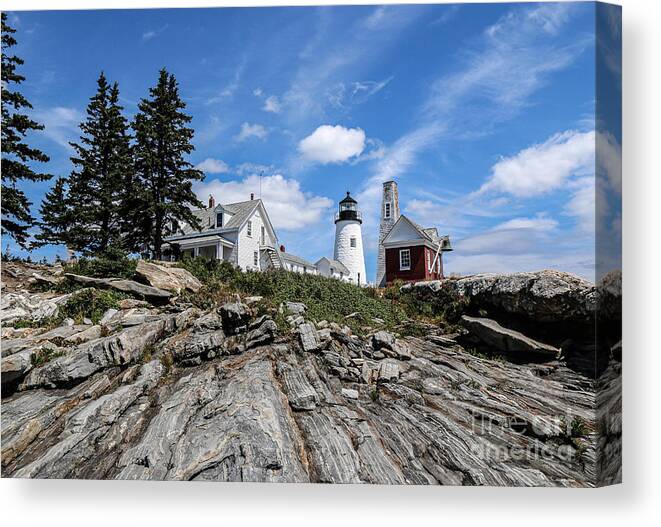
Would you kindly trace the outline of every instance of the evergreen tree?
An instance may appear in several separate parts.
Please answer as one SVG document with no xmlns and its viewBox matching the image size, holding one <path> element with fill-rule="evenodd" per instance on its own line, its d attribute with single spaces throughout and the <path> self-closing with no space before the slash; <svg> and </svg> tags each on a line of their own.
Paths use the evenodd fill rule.
<svg viewBox="0 0 661 527">
<path fill-rule="evenodd" d="M 68 234 L 72 224 L 71 209 L 69 205 L 67 193 L 66 189 L 67 179 L 63 177 L 59 177 L 56 181 L 53 187 L 45 196 L 40 207 L 41 221 L 38 223 L 41 229 L 39 233 L 35 236 L 36 240 L 34 245 L 38 247 L 49 244 L 55 245 L 60 244 L 68 245 Z"/>
<path fill-rule="evenodd" d="M 163 238 L 171 234 L 173 222 L 184 222 L 199 228 L 199 222 L 189 206 L 201 207 L 202 203 L 197 198 L 192 189 L 192 181 L 204 179 L 203 173 L 195 168 L 184 158 L 195 149 L 191 143 L 194 131 L 186 125 L 193 119 L 183 112 L 185 104 L 180 98 L 176 78 L 162 68 L 156 86 L 150 89 L 149 98 L 140 100 L 138 113 L 132 124 L 135 136 L 134 156 L 135 164 L 135 186 L 132 192 L 133 199 L 130 220 L 133 229 L 131 238 L 135 247 L 146 248 L 159 260 L 162 255 Z"/>
<path fill-rule="evenodd" d="M 77 154 L 71 158 L 74 168 L 69 178 L 69 189 L 67 202 L 70 210 L 67 216 L 71 221 L 67 234 L 67 240 L 71 249 L 90 254 L 106 252 L 108 248 L 122 243 L 125 209 L 127 199 L 128 185 L 132 178 L 133 165 L 131 155 L 130 139 L 127 130 L 127 122 L 122 113 L 123 108 L 119 104 L 119 89 L 117 83 L 110 86 L 102 72 L 97 81 L 97 92 L 90 100 L 87 110 L 87 118 L 79 125 L 82 132 L 79 143 L 70 143 Z"/>
<path fill-rule="evenodd" d="M 12 91 L 12 84 L 18 85 L 26 79 L 15 71 L 24 61 L 16 56 L 8 55 L 9 49 L 17 43 L 14 37 L 15 30 L 7 24 L 7 14 L 3 12 L 1 18 L 2 71 L 1 75 L 2 87 L 1 105 L 2 123 L 2 159 L 1 163 L 2 179 L 2 233 L 9 235 L 24 248 L 27 244 L 28 230 L 35 222 L 30 210 L 31 203 L 23 191 L 16 186 L 22 181 L 43 181 L 49 179 L 51 175 L 34 172 L 28 165 L 32 162 L 48 162 L 49 157 L 39 150 L 28 146 L 24 140 L 27 133 L 34 130 L 42 130 L 43 126 L 21 113 L 21 109 L 29 109 L 33 107 L 19 91 Z"/>
</svg>

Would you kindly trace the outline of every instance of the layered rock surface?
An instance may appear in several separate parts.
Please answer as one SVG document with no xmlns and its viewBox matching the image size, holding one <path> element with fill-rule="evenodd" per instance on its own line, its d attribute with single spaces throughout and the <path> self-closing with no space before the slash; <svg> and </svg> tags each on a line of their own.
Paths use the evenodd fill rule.
<svg viewBox="0 0 661 527">
<path fill-rule="evenodd" d="M 158 307 L 133 307 L 113 313 L 97 332 L 92 325 L 63 326 L 55 329 L 3 330 L 3 383 L 5 360 L 23 353 L 27 367 L 14 369 L 2 399 L 2 476 L 13 477 L 409 484 L 592 486 L 610 469 L 612 481 L 618 479 L 617 464 L 598 455 L 597 396 L 594 382 L 552 356 L 541 362 L 518 364 L 473 355 L 451 335 L 402 336 L 379 330 L 360 338 L 336 324 L 305 319 L 305 307 L 287 308 L 290 327 L 279 327 L 269 314 L 258 316 L 256 310 L 239 300 L 204 311 L 175 303 Z M 52 347 L 44 363 L 33 360 L 38 346 Z M 606 385 L 616 392 L 617 374 Z"/>
</svg>

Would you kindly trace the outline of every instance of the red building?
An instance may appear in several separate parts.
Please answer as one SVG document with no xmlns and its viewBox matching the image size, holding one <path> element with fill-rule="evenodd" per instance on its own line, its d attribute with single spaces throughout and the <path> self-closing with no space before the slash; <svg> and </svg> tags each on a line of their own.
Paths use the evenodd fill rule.
<svg viewBox="0 0 661 527">
<path fill-rule="evenodd" d="M 444 277 L 443 270 L 443 252 L 452 251 L 449 236 L 439 236 L 436 228 L 422 228 L 402 214 L 382 242 L 385 252 L 385 277 L 387 285 L 395 280 L 412 281 L 419 281 L 439 279 Z"/>
</svg>

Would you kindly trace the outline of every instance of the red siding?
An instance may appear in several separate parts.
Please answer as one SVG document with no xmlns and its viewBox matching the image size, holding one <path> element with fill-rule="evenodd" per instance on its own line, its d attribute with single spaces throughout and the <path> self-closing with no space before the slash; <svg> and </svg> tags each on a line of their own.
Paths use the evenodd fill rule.
<svg viewBox="0 0 661 527">
<path fill-rule="evenodd" d="M 435 252 L 425 246 L 414 246 L 394 248 L 389 248 L 385 250 L 386 270 L 386 282 L 390 283 L 395 280 L 414 281 L 432 280 L 441 278 L 440 274 L 436 272 L 429 272 L 429 267 L 427 264 L 427 254 L 429 254 L 429 263 L 434 262 Z M 411 266 L 410 270 L 400 270 L 400 249 L 409 249 L 411 256 Z"/>
</svg>

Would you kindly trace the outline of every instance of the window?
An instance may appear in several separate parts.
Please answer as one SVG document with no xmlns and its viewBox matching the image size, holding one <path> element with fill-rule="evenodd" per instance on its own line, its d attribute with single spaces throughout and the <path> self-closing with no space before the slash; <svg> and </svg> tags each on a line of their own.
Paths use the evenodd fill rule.
<svg viewBox="0 0 661 527">
<path fill-rule="evenodd" d="M 431 255 L 432 254 L 428 251 L 426 251 L 427 269 L 428 267 L 429 272 L 432 272 Z"/>
<path fill-rule="evenodd" d="M 386 219 L 390 219 L 391 215 L 391 204 L 390 202 L 386 202 L 384 206 L 384 218 Z"/>
<path fill-rule="evenodd" d="M 410 249 L 402 249 L 399 251 L 400 265 L 400 270 L 410 270 L 411 266 L 410 251 Z"/>
<path fill-rule="evenodd" d="M 351 237 L 350 240 L 350 246 L 351 248 L 355 248 L 356 246 L 356 237 Z"/>
<path fill-rule="evenodd" d="M 219 228 L 223 226 L 223 213 L 221 212 L 222 213 L 217 213 L 216 218 L 216 228 Z"/>
<path fill-rule="evenodd" d="M 247 223 L 247 236 L 250 237 L 252 236 L 252 221 L 249 220 Z"/>
<path fill-rule="evenodd" d="M 255 251 L 254 254 L 254 266 L 257 267 L 258 267 L 259 260 L 259 256 L 257 251 Z"/>
<path fill-rule="evenodd" d="M 261 226 L 261 245 L 265 245 L 265 230 L 264 226 Z"/>
</svg>

